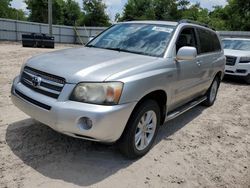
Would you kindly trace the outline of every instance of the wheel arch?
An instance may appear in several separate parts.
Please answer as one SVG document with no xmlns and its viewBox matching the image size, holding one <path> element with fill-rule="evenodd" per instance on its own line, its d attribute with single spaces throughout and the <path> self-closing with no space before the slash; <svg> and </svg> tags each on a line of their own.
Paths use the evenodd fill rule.
<svg viewBox="0 0 250 188">
<path fill-rule="evenodd" d="M 140 105 L 146 100 L 152 100 L 156 101 L 160 108 L 161 115 L 160 124 L 163 124 L 165 119 L 167 106 L 167 93 L 163 90 L 154 90 L 156 91 L 152 91 L 145 95 L 138 101 L 131 114 L 135 111 L 136 108 Z"/>
<path fill-rule="evenodd" d="M 214 77 L 215 79 L 216 77 L 220 78 L 220 82 L 222 80 L 224 75 L 222 71 L 218 71 L 218 73 L 217 71 Z"/>
<path fill-rule="evenodd" d="M 211 85 L 213 82 L 215 78 L 219 78 L 219 86 L 222 80 L 224 75 L 222 71 L 217 71 L 213 77 L 213 78 L 210 83 L 209 87 L 210 89 Z"/>
</svg>

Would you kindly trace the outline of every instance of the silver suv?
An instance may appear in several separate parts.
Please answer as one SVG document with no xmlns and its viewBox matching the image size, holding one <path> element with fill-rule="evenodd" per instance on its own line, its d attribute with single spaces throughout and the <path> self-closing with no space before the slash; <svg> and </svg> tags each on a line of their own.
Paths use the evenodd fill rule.
<svg viewBox="0 0 250 188">
<path fill-rule="evenodd" d="M 67 49 L 36 56 L 28 60 L 21 69 L 21 74 L 14 79 L 12 90 L 12 101 L 19 108 L 33 118 L 49 126 L 53 129 L 67 135 L 88 140 L 110 143 L 117 143 L 122 152 L 129 158 L 134 158 L 142 156 L 148 152 L 152 146 L 160 125 L 169 120 L 174 118 L 193 107 L 201 103 L 211 107 L 215 101 L 220 82 L 223 76 L 225 64 L 225 59 L 219 38 L 215 31 L 205 26 L 187 21 L 176 22 L 154 21 L 132 21 L 134 22 L 117 23 L 93 39 L 84 47 L 73 49 Z"/>
</svg>

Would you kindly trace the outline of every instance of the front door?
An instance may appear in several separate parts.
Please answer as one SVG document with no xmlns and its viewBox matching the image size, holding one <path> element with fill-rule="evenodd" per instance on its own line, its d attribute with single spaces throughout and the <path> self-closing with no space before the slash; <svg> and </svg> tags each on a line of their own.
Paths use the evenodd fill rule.
<svg viewBox="0 0 250 188">
<path fill-rule="evenodd" d="M 175 98 L 174 102 L 176 107 L 180 106 L 191 100 L 195 97 L 197 96 L 199 88 L 198 86 L 201 78 L 201 74 L 202 72 L 201 68 L 201 64 L 198 59 L 193 60 L 177 61 L 176 60 L 177 80 L 174 93 Z M 190 46 L 195 47 L 198 51 L 197 39 L 195 29 L 193 28 L 188 27 L 183 29 L 178 38 L 176 44 L 176 53 L 182 47 L 186 46 Z"/>
</svg>

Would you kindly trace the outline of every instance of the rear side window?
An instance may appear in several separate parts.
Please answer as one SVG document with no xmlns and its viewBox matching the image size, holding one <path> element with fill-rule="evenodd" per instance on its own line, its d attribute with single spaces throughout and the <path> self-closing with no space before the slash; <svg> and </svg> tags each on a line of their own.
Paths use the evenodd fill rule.
<svg viewBox="0 0 250 188">
<path fill-rule="evenodd" d="M 216 34 L 213 32 L 207 31 L 209 30 L 202 29 L 198 28 L 200 29 L 197 29 L 198 34 L 200 43 L 200 53 L 210 53 L 212 52 L 221 51 L 221 46 L 218 38 Z"/>
<path fill-rule="evenodd" d="M 214 46 L 213 46 L 215 51 L 221 51 L 222 49 L 221 50 L 221 45 L 219 40 L 217 34 L 213 33 L 211 33 L 213 37 L 213 42 Z"/>
</svg>

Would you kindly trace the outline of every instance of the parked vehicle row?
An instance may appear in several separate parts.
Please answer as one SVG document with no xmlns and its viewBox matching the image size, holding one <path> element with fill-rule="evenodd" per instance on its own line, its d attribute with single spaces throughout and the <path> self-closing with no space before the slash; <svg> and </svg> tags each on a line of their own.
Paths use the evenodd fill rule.
<svg viewBox="0 0 250 188">
<path fill-rule="evenodd" d="M 178 22 L 156 21 L 138 21 L 118 23 L 109 28 L 89 42 L 85 47 L 63 50 L 36 56 L 28 60 L 21 69 L 21 74 L 14 79 L 12 89 L 12 100 L 15 105 L 33 118 L 64 134 L 78 138 L 101 142 L 117 143 L 122 153 L 131 158 L 141 157 L 149 151 L 153 144 L 160 126 L 165 122 L 174 118 L 195 106 L 202 103 L 207 106 L 214 105 L 219 87 L 224 74 L 226 59 L 217 33 L 209 27 L 185 20 Z"/>
</svg>

